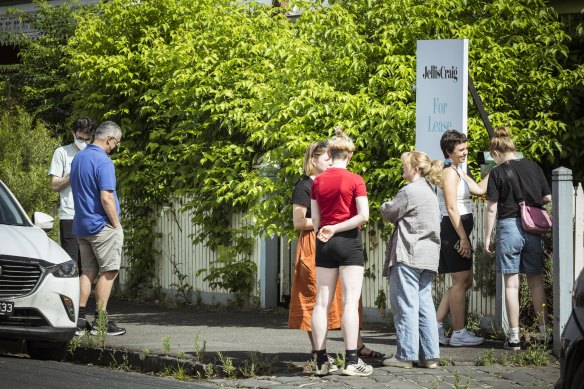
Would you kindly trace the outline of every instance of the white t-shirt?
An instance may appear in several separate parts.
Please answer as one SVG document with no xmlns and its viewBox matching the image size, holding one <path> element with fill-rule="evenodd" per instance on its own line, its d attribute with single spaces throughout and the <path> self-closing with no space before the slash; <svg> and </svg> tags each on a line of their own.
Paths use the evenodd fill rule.
<svg viewBox="0 0 584 389">
<path fill-rule="evenodd" d="M 57 148 L 54 152 L 48 174 L 52 176 L 61 177 L 69 176 L 73 157 L 80 151 L 72 144 L 71 144 Z M 60 191 L 60 202 L 58 214 L 59 218 L 65 220 L 72 220 L 74 216 L 74 203 L 70 185 L 68 185 Z"/>
<path fill-rule="evenodd" d="M 456 171 L 459 176 L 460 180 L 457 189 L 456 203 L 460 215 L 472 213 L 472 210 L 470 200 L 470 190 L 460 171 L 461 167 L 460 165 Z M 437 191 L 439 202 L 440 212 L 442 217 L 449 216 L 446 205 L 443 190 L 439 187 Z"/>
</svg>

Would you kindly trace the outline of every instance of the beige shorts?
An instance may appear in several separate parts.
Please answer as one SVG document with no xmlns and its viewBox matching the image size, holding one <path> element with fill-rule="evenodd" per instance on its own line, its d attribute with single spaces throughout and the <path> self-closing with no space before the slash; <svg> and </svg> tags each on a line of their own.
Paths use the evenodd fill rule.
<svg viewBox="0 0 584 389">
<path fill-rule="evenodd" d="M 83 272 L 101 272 L 116 271 L 120 269 L 124 235 L 122 226 L 115 228 L 109 224 L 106 224 L 101 232 L 95 235 L 84 237 L 78 237 L 79 247 L 81 258 L 81 267 Z"/>
</svg>

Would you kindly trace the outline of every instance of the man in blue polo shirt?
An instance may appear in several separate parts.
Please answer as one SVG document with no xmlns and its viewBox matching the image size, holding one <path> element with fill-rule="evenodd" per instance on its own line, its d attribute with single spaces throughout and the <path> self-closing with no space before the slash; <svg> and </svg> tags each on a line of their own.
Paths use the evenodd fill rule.
<svg viewBox="0 0 584 389">
<path fill-rule="evenodd" d="M 99 273 L 95 291 L 97 309 L 107 312 L 107 305 L 114 281 L 120 269 L 124 234 L 119 219 L 119 203 L 116 193 L 116 185 L 115 168 L 109 156 L 116 151 L 121 141 L 122 133 L 121 128 L 115 123 L 107 120 L 98 126 L 95 132 L 94 141 L 74 157 L 71 168 L 70 181 L 73 196 L 75 211 L 73 222 L 73 233 L 78 239 L 83 272 L 80 277 L 80 305 L 78 323 L 78 333 L 80 334 L 87 328 L 93 335 L 97 334 L 97 313 L 93 324 L 90 328 L 85 317 L 85 308 L 90 295 L 93 282 Z M 106 330 L 108 335 L 123 335 L 126 330 L 117 326 L 114 322 L 106 319 Z"/>
</svg>

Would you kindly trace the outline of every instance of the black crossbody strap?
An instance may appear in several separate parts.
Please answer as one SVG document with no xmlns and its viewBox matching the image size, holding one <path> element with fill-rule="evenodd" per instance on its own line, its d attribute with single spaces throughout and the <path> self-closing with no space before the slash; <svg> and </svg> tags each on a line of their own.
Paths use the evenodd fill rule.
<svg viewBox="0 0 584 389">
<path fill-rule="evenodd" d="M 502 164 L 501 165 L 503 169 L 507 175 L 509 179 L 511 184 L 514 197 L 517 202 L 518 203 L 522 201 L 524 201 L 522 191 L 519 184 L 518 179 L 508 161 L 507 161 Z"/>
</svg>

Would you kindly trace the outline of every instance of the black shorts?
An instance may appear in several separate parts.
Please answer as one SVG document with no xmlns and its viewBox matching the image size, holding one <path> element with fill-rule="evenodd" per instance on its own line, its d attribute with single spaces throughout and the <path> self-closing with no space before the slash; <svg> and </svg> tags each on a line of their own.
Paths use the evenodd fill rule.
<svg viewBox="0 0 584 389">
<path fill-rule="evenodd" d="M 472 258 L 468 258 L 462 257 L 454 247 L 459 240 L 459 237 L 449 217 L 447 216 L 442 218 L 441 225 L 441 234 L 440 232 L 441 244 L 440 257 L 438 271 L 440 273 L 454 273 L 464 271 L 471 270 L 473 266 L 473 262 Z M 474 222 L 472 213 L 469 214 L 461 215 L 462 224 L 466 233 L 469 238 L 473 228 Z"/>
<path fill-rule="evenodd" d="M 363 247 L 361 237 L 361 230 L 357 228 L 351 230 L 337 233 L 325 243 L 316 238 L 316 267 L 337 268 L 341 266 L 364 266 L 364 258 Z"/>
</svg>

